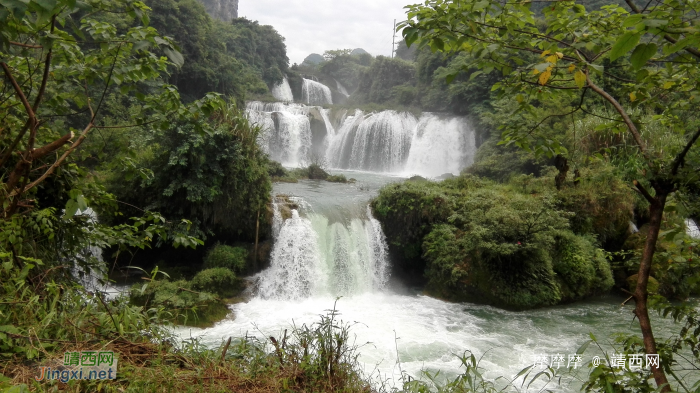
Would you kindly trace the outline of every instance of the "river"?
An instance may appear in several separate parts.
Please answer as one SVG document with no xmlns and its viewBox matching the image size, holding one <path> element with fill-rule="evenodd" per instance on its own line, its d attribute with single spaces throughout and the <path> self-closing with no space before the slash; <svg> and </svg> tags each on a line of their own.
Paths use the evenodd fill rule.
<svg viewBox="0 0 700 393">
<path fill-rule="evenodd" d="M 289 194 L 300 206 L 297 216 L 279 225 L 271 267 L 256 276 L 261 290 L 247 302 L 232 305 L 230 317 L 208 329 L 178 328 L 177 333 L 183 338 L 196 337 L 206 344 L 216 346 L 229 337 L 257 336 L 261 338 L 279 336 L 293 325 L 311 324 L 320 320 L 319 316 L 333 307 L 335 300 L 342 320 L 352 324 L 351 331 L 359 348 L 359 359 L 367 374 L 380 379 L 388 379 L 390 385 L 400 385 L 401 371 L 413 377 L 421 377 L 421 370 L 440 371 L 442 376 L 453 377 L 459 373 L 461 363 L 457 356 L 469 349 L 482 358 L 485 378 L 513 377 L 540 355 L 571 355 L 594 334 L 606 348 L 613 332 L 639 333 L 638 324 L 633 321 L 632 306 L 620 306 L 624 298 L 609 296 L 566 305 L 521 312 L 513 312 L 482 305 L 446 302 L 423 295 L 415 288 L 406 288 L 389 278 L 388 258 L 383 253 L 386 248 L 382 235 L 376 235 L 376 225 L 367 208 L 368 202 L 382 185 L 404 179 L 397 176 L 365 172 L 336 170 L 330 172 L 357 179 L 355 184 L 342 184 L 311 180 L 274 184 L 274 194 Z M 658 337 L 670 336 L 677 326 L 668 320 L 656 318 L 654 326 Z M 601 356 L 602 352 L 591 346 L 584 355 L 582 367 L 586 368 L 594 356 Z M 569 385 L 563 391 L 578 390 Z"/>
</svg>

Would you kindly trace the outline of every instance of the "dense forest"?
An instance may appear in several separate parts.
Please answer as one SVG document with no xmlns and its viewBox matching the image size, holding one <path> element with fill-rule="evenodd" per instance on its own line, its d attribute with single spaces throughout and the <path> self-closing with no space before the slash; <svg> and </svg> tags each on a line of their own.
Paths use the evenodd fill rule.
<svg viewBox="0 0 700 393">
<path fill-rule="evenodd" d="M 172 325 L 210 326 L 226 317 L 249 283 L 243 278 L 258 272 L 267 264 L 272 243 L 272 181 L 306 178 L 345 183 L 348 178 L 328 174 L 322 162 L 291 170 L 270 159 L 258 142 L 263 130 L 244 113 L 247 100 L 274 101 L 270 91 L 286 79 L 299 102 L 304 77 L 326 84 L 334 96 L 330 114 L 347 110 L 433 112 L 464 116 L 477 128 L 479 149 L 473 164 L 457 176 L 439 181 L 416 177 L 383 187 L 369 205 L 385 234 L 395 276 L 435 298 L 522 310 L 568 303 L 612 292 L 631 296 L 643 335 L 617 338 L 626 353 L 659 353 L 666 368 L 618 375 L 611 367 L 593 370 L 583 385 L 587 391 L 665 391 L 685 381 L 674 374 L 674 358 L 700 355 L 698 311 L 681 302 L 700 294 L 699 242 L 686 233 L 686 218 L 700 222 L 700 194 L 697 101 L 698 29 L 684 18 L 699 7 L 694 1 L 675 6 L 602 1 L 512 4 L 494 1 L 430 2 L 410 7 L 395 57 L 376 56 L 359 50 L 331 49 L 316 61 L 290 66 L 284 39 L 273 28 L 241 17 L 225 23 L 211 18 L 197 0 L 89 0 L 7 0 L 0 3 L 0 166 L 2 170 L 0 249 L 0 391 L 229 391 L 360 392 L 391 391 L 364 378 L 347 326 L 337 322 L 335 307 L 312 326 L 304 325 L 279 338 L 240 338 L 217 349 L 173 336 Z M 113 385 L 94 380 L 47 383 L 32 380 L 38 365 L 48 365 L 68 350 L 105 350 L 120 352 L 120 377 Z M 496 383 L 481 376 L 476 358 L 463 356 L 464 374 L 444 383 L 409 379 L 392 391 L 496 392 Z M 647 308 L 669 314 L 684 326 L 677 336 L 654 342 Z M 109 300 L 99 290 L 108 279 L 136 279 L 127 296 Z M 457 34 L 450 27 L 465 27 L 462 14 L 478 22 Z M 550 382 L 560 375 L 547 369 Z M 521 372 L 533 382 L 541 377 Z M 339 83 L 351 94 L 340 94 Z"/>
</svg>

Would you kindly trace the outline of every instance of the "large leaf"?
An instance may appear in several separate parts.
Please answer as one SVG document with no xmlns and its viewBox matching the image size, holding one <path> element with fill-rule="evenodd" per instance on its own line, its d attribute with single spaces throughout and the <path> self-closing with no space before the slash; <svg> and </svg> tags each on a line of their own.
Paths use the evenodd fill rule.
<svg viewBox="0 0 700 393">
<path fill-rule="evenodd" d="M 631 56 L 630 61 L 632 65 L 635 69 L 639 69 L 643 67 L 647 62 L 650 59 L 657 53 L 657 45 L 654 43 L 643 43 L 638 45 L 634 50 Z"/>
<path fill-rule="evenodd" d="M 166 55 L 177 67 L 181 67 L 184 63 L 184 58 L 182 54 L 178 51 L 174 50 L 170 48 L 164 48 L 164 50 L 163 50 Z"/>
<path fill-rule="evenodd" d="M 610 60 L 613 61 L 624 55 L 635 47 L 639 41 L 642 33 L 634 32 L 627 32 L 620 37 L 615 43 L 612 48 L 609 55 Z"/>
</svg>

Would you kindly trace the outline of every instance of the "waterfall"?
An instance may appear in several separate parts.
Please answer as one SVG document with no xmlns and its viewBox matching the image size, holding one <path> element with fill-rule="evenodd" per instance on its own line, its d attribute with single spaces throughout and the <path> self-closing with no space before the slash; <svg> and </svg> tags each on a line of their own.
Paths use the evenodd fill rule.
<svg viewBox="0 0 700 393">
<path fill-rule="evenodd" d="M 631 234 L 638 233 L 639 231 L 638 227 L 636 225 L 633 221 L 629 221 L 628 228 L 628 232 Z"/>
<path fill-rule="evenodd" d="M 470 127 L 466 117 L 440 116 L 430 113 L 425 113 L 420 119 L 414 133 L 404 172 L 411 174 L 419 174 L 430 177 L 434 177 L 446 173 L 458 173 L 464 168 L 472 164 L 477 150 L 474 131 Z"/>
<path fill-rule="evenodd" d="M 108 300 L 115 298 L 123 292 L 124 288 L 119 288 L 107 282 L 107 272 L 108 268 L 102 256 L 102 249 L 96 245 L 90 244 L 79 253 L 71 268 L 71 274 L 78 283 L 88 291 L 93 292 L 102 292 Z M 86 215 L 89 217 L 88 222 L 92 228 L 98 221 L 98 216 L 91 208 L 87 208 L 87 210 L 83 211 L 78 210 L 76 215 Z M 85 261 L 82 265 L 80 260 Z"/>
<path fill-rule="evenodd" d="M 418 118 L 407 112 L 387 111 L 368 113 L 358 110 L 349 113 L 345 110 L 333 110 L 301 104 L 249 102 L 247 108 L 250 121 L 261 126 L 264 130 L 259 142 L 272 159 L 288 166 L 296 167 L 304 165 L 312 154 L 323 154 L 330 168 L 347 169 L 430 177 L 437 177 L 446 173 L 456 174 L 473 163 L 476 150 L 475 132 L 466 117 L 429 113 L 424 113 Z"/>
<path fill-rule="evenodd" d="M 365 217 L 357 217 L 344 222 L 330 222 L 328 218 L 320 214 L 310 213 L 308 218 L 300 216 L 298 210 L 292 210 L 292 217 L 283 222 L 276 237 L 271 257 L 271 266 L 260 274 L 258 294 L 262 299 L 301 299 L 315 296 L 330 295 L 337 296 L 359 294 L 384 289 L 389 276 L 386 239 L 377 220 L 373 218 L 368 205 Z M 281 219 L 281 214 L 274 213 L 274 220 Z"/>
<path fill-rule="evenodd" d="M 302 96 L 303 102 L 313 105 L 319 105 L 332 104 L 332 97 L 330 89 L 326 86 L 321 83 L 311 80 L 307 79 L 303 79 L 302 92 Z"/>
<path fill-rule="evenodd" d="M 695 239 L 700 239 L 700 229 L 697 224 L 693 219 L 687 218 L 685 221 L 686 229 L 686 233 L 691 237 Z"/>
<path fill-rule="evenodd" d="M 273 87 L 271 92 L 274 97 L 278 100 L 284 102 L 293 102 L 294 100 L 293 94 L 286 75 L 283 80 L 283 81 Z"/>
<path fill-rule="evenodd" d="M 347 169 L 357 169 L 381 172 L 402 172 L 411 144 L 411 140 L 416 121 L 415 117 L 409 113 L 398 113 L 394 111 L 386 111 L 364 115 L 359 109 L 354 115 L 347 118 L 335 137 L 331 142 L 327 154 L 327 159 L 332 167 Z"/>
<path fill-rule="evenodd" d="M 333 127 L 329 116 L 330 110 L 320 107 L 291 103 L 265 103 L 257 101 L 247 102 L 246 109 L 250 123 L 262 127 L 263 131 L 260 136 L 258 142 L 270 158 L 281 163 L 286 166 L 297 167 L 305 165 L 309 158 L 315 143 L 325 152 L 326 139 L 327 135 L 334 135 Z M 315 119 L 323 125 L 316 128 L 322 135 L 320 141 L 314 142 L 312 132 L 311 121 Z"/>
<path fill-rule="evenodd" d="M 349 97 L 350 95 L 346 89 L 341 83 L 336 80 L 335 79 L 337 90 L 346 97 Z"/>
</svg>

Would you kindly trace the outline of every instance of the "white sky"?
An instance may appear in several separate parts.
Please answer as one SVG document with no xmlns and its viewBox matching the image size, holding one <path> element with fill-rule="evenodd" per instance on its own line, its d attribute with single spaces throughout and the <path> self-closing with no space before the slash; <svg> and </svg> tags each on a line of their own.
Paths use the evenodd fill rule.
<svg viewBox="0 0 700 393">
<path fill-rule="evenodd" d="M 324 50 L 362 48 L 374 55 L 391 55 L 393 20 L 401 21 L 406 19 L 405 5 L 419 3 L 423 0 L 239 0 L 239 16 L 258 21 L 262 25 L 271 25 L 285 38 L 290 65 L 302 62 L 305 57 L 312 53 L 323 54 Z M 400 33 L 396 33 L 398 42 L 401 38 Z"/>
</svg>

